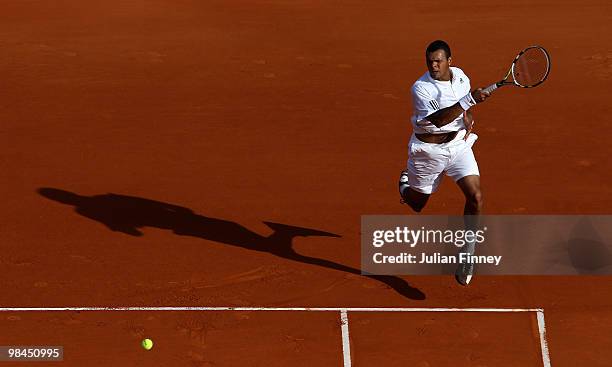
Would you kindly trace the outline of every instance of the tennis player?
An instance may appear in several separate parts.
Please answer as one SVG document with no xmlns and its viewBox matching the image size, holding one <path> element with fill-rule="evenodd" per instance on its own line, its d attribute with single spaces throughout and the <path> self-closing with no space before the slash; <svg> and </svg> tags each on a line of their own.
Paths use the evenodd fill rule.
<svg viewBox="0 0 612 367">
<path fill-rule="evenodd" d="M 470 92 L 470 80 L 461 69 L 451 66 L 452 61 L 450 48 L 446 42 L 438 40 L 431 43 L 426 50 L 426 60 L 428 71 L 412 85 L 413 113 L 412 119 L 413 131 L 409 145 L 409 156 L 406 169 L 401 173 L 399 187 L 403 203 L 408 204 L 415 212 L 420 212 L 426 204 L 430 196 L 439 186 L 444 173 L 452 178 L 460 187 L 466 198 L 464 214 L 477 215 L 482 211 L 482 198 L 478 165 L 471 148 L 478 137 L 471 132 L 474 122 L 470 108 L 487 99 L 490 94 L 479 89 Z"/>
<path fill-rule="evenodd" d="M 452 66 L 451 50 L 446 42 L 437 39 L 428 46 L 425 53 L 428 71 L 412 85 L 413 111 L 412 121 L 413 131 L 409 144 L 409 155 L 406 169 L 401 172 L 399 186 L 402 202 L 408 204 L 415 212 L 420 212 L 426 204 L 430 196 L 439 186 L 444 173 L 453 179 L 464 193 L 466 199 L 464 215 L 477 215 L 481 213 L 483 203 L 480 185 L 480 175 L 472 147 L 477 138 L 476 134 L 471 133 L 474 123 L 471 108 L 489 97 L 489 93 L 484 92 L 481 88 L 471 91 L 470 80 L 462 70 Z M 460 284 L 467 285 L 472 277 L 473 268 L 458 269 L 456 276 Z M 467 251 L 474 251 L 469 249 L 461 249 Z"/>
</svg>

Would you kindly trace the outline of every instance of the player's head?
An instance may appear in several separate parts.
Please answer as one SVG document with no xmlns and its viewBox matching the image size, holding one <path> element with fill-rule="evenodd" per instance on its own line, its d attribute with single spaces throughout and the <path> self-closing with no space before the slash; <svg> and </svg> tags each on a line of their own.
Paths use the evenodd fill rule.
<svg viewBox="0 0 612 367">
<path fill-rule="evenodd" d="M 430 43 L 426 50 L 425 57 L 426 55 L 426 63 L 431 77 L 436 80 L 450 80 L 450 66 L 452 61 L 450 48 L 446 42 L 441 40 L 437 40 L 431 43 Z"/>
</svg>

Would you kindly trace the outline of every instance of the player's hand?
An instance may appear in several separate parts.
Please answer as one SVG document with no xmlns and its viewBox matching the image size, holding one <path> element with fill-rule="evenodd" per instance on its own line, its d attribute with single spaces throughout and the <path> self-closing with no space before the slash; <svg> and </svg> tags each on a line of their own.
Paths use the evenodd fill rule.
<svg viewBox="0 0 612 367">
<path fill-rule="evenodd" d="M 472 114 L 467 111 L 464 111 L 463 116 L 463 120 L 467 131 L 464 137 L 464 140 L 468 140 L 467 139 L 471 132 L 473 128 L 475 122 L 473 118 Z"/>
<path fill-rule="evenodd" d="M 490 93 L 488 92 L 483 91 L 482 87 L 477 89 L 471 92 L 471 94 L 474 99 L 477 103 L 480 103 L 486 100 L 490 95 Z"/>
</svg>

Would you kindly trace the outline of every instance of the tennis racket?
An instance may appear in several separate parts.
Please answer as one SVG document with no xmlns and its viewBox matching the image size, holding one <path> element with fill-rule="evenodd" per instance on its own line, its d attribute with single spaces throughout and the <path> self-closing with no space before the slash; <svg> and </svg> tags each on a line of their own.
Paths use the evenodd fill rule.
<svg viewBox="0 0 612 367">
<path fill-rule="evenodd" d="M 532 88 L 544 82 L 548 77 L 550 70 L 550 58 L 548 53 L 543 47 L 537 46 L 530 46 L 521 51 L 515 58 L 511 66 L 504 79 L 487 87 L 482 91 L 490 93 L 498 88 L 502 86 L 511 84 L 523 88 Z M 513 80 L 508 80 L 511 75 Z"/>
</svg>

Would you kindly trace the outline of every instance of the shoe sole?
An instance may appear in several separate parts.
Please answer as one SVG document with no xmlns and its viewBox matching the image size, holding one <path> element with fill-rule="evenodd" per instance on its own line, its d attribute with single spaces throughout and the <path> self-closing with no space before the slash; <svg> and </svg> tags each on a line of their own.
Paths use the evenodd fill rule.
<svg viewBox="0 0 612 367">
<path fill-rule="evenodd" d="M 458 283 L 463 286 L 468 286 L 472 279 L 473 275 L 467 275 L 464 279 L 458 275 L 455 275 L 455 278 Z"/>
</svg>

